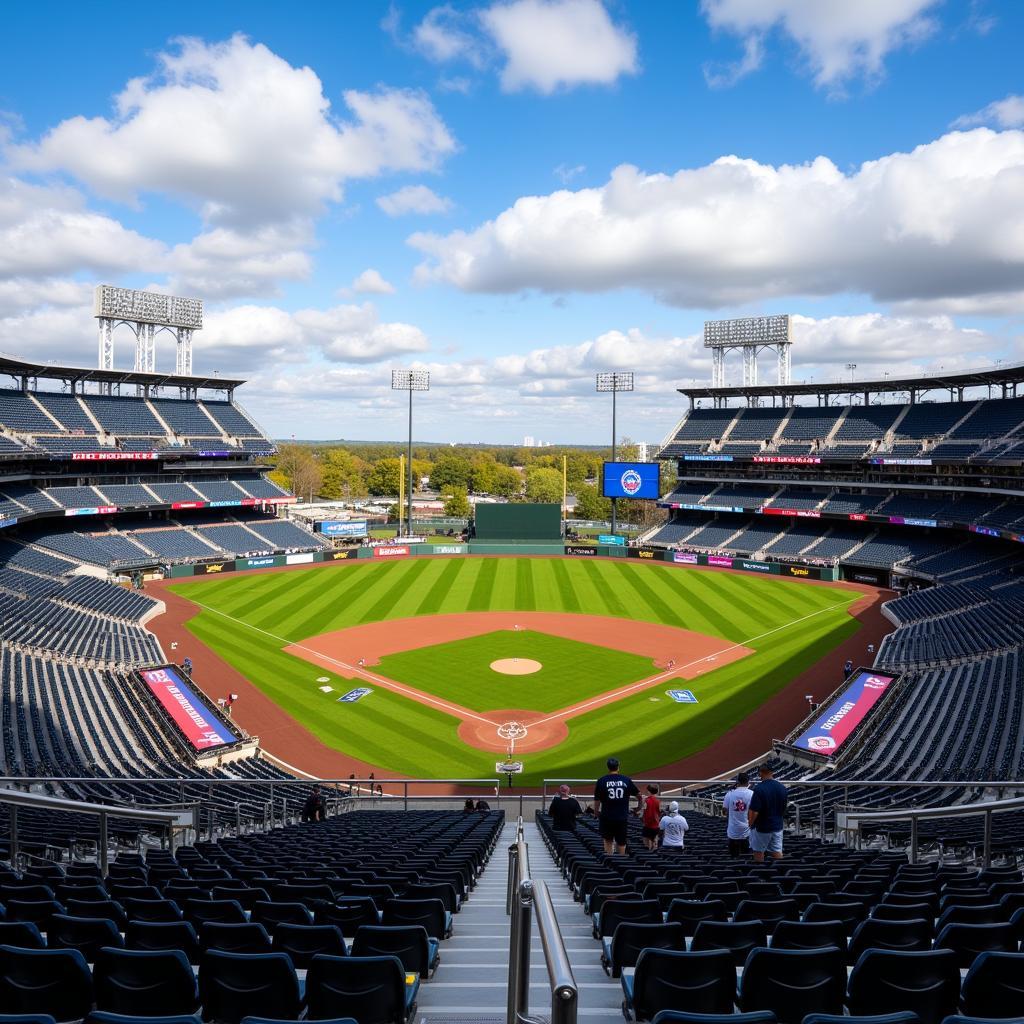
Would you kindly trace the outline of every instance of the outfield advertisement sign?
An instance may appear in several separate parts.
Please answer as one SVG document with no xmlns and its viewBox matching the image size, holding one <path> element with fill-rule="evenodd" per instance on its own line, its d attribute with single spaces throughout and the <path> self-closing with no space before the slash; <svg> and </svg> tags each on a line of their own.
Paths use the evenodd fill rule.
<svg viewBox="0 0 1024 1024">
<path fill-rule="evenodd" d="M 367 520 L 347 520 L 343 521 L 331 520 L 324 520 L 314 524 L 314 530 L 321 533 L 325 536 L 358 537 L 365 537 L 368 532 Z"/>
<path fill-rule="evenodd" d="M 871 709 L 881 698 L 890 686 L 899 677 L 883 673 L 861 670 L 850 682 L 838 698 L 828 705 L 824 711 L 794 742 L 795 747 L 828 756 L 834 755 L 849 738 Z"/>
<path fill-rule="evenodd" d="M 147 687 L 170 717 L 192 747 L 199 752 L 215 747 L 236 743 L 237 737 L 204 704 L 174 666 L 164 666 L 159 668 L 141 671 L 141 675 Z"/>
<path fill-rule="evenodd" d="M 699 557 L 697 554 L 686 552 L 675 551 L 673 554 L 673 560 L 675 563 L 696 565 L 699 561 Z"/>
<path fill-rule="evenodd" d="M 647 560 L 661 560 L 661 550 L 654 548 L 631 548 L 628 552 L 628 557 Z"/>
<path fill-rule="evenodd" d="M 734 567 L 738 567 L 746 571 L 771 574 L 773 571 L 773 567 L 771 564 L 758 561 L 748 560 L 742 560 L 734 564 Z"/>
<path fill-rule="evenodd" d="M 608 534 L 603 534 L 598 536 L 597 540 L 599 545 L 612 546 L 626 546 L 626 539 L 624 536 Z"/>
<path fill-rule="evenodd" d="M 564 549 L 565 555 L 576 556 L 589 557 L 597 555 L 597 548 L 592 546 L 578 545 L 566 545 Z"/>
<path fill-rule="evenodd" d="M 65 509 L 64 514 L 67 517 L 87 515 L 104 515 L 116 513 L 118 510 L 118 506 L 102 506 L 98 507 L 84 508 Z"/>
<path fill-rule="evenodd" d="M 285 563 L 287 565 L 308 564 L 314 562 L 314 553 L 313 552 L 302 553 L 290 554 L 286 556 Z"/>
<path fill-rule="evenodd" d="M 330 552 L 325 555 L 325 561 L 337 561 L 341 560 L 354 559 L 358 557 L 358 548 L 347 548 L 347 549 Z"/>
<path fill-rule="evenodd" d="M 431 545 L 428 554 L 443 555 L 463 555 L 468 553 L 468 545 L 464 544 L 458 544 L 440 545 Z"/>
<path fill-rule="evenodd" d="M 707 557 L 707 564 L 710 566 L 725 568 L 732 568 L 734 564 L 734 560 L 730 557 L 712 555 Z"/>
<path fill-rule="evenodd" d="M 380 558 L 388 558 L 405 557 L 411 555 L 411 549 L 406 545 L 384 545 L 373 548 L 374 556 Z"/>
<path fill-rule="evenodd" d="M 195 575 L 211 575 L 234 571 L 235 565 L 235 561 L 227 561 L 225 562 L 220 562 L 200 564 L 195 566 Z"/>
<path fill-rule="evenodd" d="M 255 557 L 244 559 L 244 567 L 250 569 L 271 567 L 282 563 L 274 556 L 265 556 L 261 557 Z"/>
</svg>

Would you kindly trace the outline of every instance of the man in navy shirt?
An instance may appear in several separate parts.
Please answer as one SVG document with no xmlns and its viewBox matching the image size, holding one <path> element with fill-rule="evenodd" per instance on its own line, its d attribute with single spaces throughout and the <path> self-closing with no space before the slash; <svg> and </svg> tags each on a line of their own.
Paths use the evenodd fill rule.
<svg viewBox="0 0 1024 1024">
<path fill-rule="evenodd" d="M 626 853 L 627 837 L 627 826 L 630 796 L 637 796 L 637 811 L 641 803 L 639 791 L 631 779 L 619 772 L 619 761 L 614 757 L 607 760 L 608 773 L 597 780 L 594 792 L 594 807 L 599 816 L 599 830 L 604 842 L 605 854 Z"/>
<path fill-rule="evenodd" d="M 748 818 L 750 829 L 750 845 L 755 861 L 764 861 L 766 851 L 775 859 L 782 859 L 784 817 L 788 802 L 788 792 L 784 786 L 773 778 L 773 768 L 768 762 L 760 766 L 760 783 L 755 789 L 749 805 Z"/>
</svg>

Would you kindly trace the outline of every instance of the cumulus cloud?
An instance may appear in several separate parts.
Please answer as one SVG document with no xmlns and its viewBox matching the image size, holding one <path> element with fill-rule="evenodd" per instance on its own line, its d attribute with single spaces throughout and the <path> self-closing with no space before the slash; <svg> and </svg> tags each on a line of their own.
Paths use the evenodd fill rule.
<svg viewBox="0 0 1024 1024">
<path fill-rule="evenodd" d="M 350 288 L 353 293 L 360 294 L 393 294 L 397 289 L 374 268 L 368 268 L 359 274 L 353 281 Z"/>
<path fill-rule="evenodd" d="M 76 117 L 63 121 L 35 143 L 8 147 L 8 157 L 14 166 L 35 171 L 63 171 L 79 179 L 103 196 L 135 203 L 141 193 L 157 192 L 194 204 L 207 221 L 234 227 L 260 225 L 313 216 L 329 201 L 338 201 L 345 179 L 374 177 L 386 171 L 433 170 L 456 145 L 428 97 L 423 92 L 382 87 L 374 92 L 350 90 L 343 93 L 348 119 L 337 117 L 323 93 L 322 83 L 311 67 L 296 68 L 264 46 L 237 35 L 225 42 L 211 43 L 190 37 L 178 41 L 175 49 L 159 54 L 155 73 L 130 81 L 116 98 L 112 117 Z M 179 138 L 187 125 L 187 146 L 168 145 Z"/>
<path fill-rule="evenodd" d="M 1024 128 L 1024 96 L 1011 94 L 1000 100 L 994 101 L 977 111 L 957 118 L 953 123 L 953 128 L 968 128 L 980 125 L 993 125 L 999 128 Z"/>
<path fill-rule="evenodd" d="M 475 67 L 482 67 L 485 59 L 480 38 L 471 31 L 472 20 L 449 4 L 444 4 L 429 11 L 423 19 L 412 29 L 411 42 L 413 47 L 424 56 L 438 64 L 454 60 L 463 60 Z"/>
<path fill-rule="evenodd" d="M 438 195 L 427 186 L 421 184 L 405 186 L 392 193 L 378 197 L 376 203 L 388 216 L 395 217 L 410 214 L 430 215 L 447 213 L 453 205 L 450 199 Z"/>
<path fill-rule="evenodd" d="M 530 288 L 554 293 L 640 287 L 675 305 L 703 308 L 749 303 L 772 297 L 864 293 L 884 302 L 927 301 L 937 310 L 945 301 L 1024 290 L 1024 132 L 979 130 L 949 134 L 907 153 L 892 154 L 845 173 L 824 156 L 805 164 L 773 166 L 733 156 L 670 175 L 645 173 L 630 165 L 619 166 L 604 186 L 521 198 L 513 206 L 471 231 L 412 235 L 409 242 L 429 257 L 417 270 L 419 280 L 445 281 L 469 292 L 508 293 Z"/>
<path fill-rule="evenodd" d="M 845 82 L 857 77 L 876 79 L 883 73 L 885 58 L 893 51 L 919 42 L 935 31 L 936 23 L 928 13 L 939 5 L 939 0 L 860 0 L 856 3 L 832 2 L 825 0 L 702 0 L 701 9 L 712 29 L 740 36 L 744 49 L 743 58 L 728 68 L 705 67 L 705 73 L 711 85 L 726 85 L 759 67 L 763 56 L 765 37 L 774 29 L 794 42 L 816 85 L 837 92 Z"/>
<path fill-rule="evenodd" d="M 33 185 L 12 177 L 0 177 L 0 274 L 27 277 L 62 275 L 85 269 L 101 272 L 162 270 L 166 259 L 166 246 L 125 228 L 116 219 L 88 210 L 82 195 L 73 189 Z"/>
<path fill-rule="evenodd" d="M 636 73 L 638 69 L 637 43 L 634 34 L 614 23 L 600 0 L 512 0 L 507 3 L 497 3 L 480 13 L 483 24 L 506 60 L 500 76 L 502 88 L 509 92 L 533 89 L 543 94 L 580 85 L 610 85 L 623 75 Z"/>
</svg>

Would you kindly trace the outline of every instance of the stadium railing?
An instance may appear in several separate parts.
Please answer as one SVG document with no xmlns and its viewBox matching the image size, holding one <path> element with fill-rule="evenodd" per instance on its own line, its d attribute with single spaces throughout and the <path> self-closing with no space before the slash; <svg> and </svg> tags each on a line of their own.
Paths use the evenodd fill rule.
<svg viewBox="0 0 1024 1024">
<path fill-rule="evenodd" d="M 176 837 L 197 829 L 197 807 L 159 810 L 151 810 L 128 806 L 92 803 L 9 789 L 0 789 L 0 803 L 6 807 L 9 815 L 8 842 L 10 860 L 13 865 L 22 857 L 18 827 L 18 812 L 20 808 L 66 812 L 96 817 L 98 821 L 97 862 L 103 875 L 107 875 L 109 846 L 108 825 L 111 818 L 130 819 L 134 822 L 150 824 L 154 831 L 165 834 L 169 852 L 174 853 Z"/>
<path fill-rule="evenodd" d="M 541 939 L 550 988 L 551 1007 L 550 1024 L 576 1024 L 579 993 L 546 883 L 531 878 L 528 846 L 524 837 L 522 815 L 517 821 L 515 842 L 509 847 L 509 879 L 506 909 L 511 919 L 508 984 L 507 1024 L 535 1024 L 536 1018 L 530 1018 L 529 1001 L 532 928 L 534 916 Z"/>
<path fill-rule="evenodd" d="M 919 846 L 918 827 L 921 820 L 976 817 L 983 816 L 983 861 L 986 868 L 990 867 L 992 862 L 992 820 L 995 815 L 1024 809 L 1024 797 L 1008 799 L 934 808 L 877 811 L 837 810 L 836 819 L 836 832 L 845 834 L 848 843 L 852 840 L 858 849 L 863 845 L 863 825 L 869 824 L 910 821 L 909 863 L 917 864 Z"/>
</svg>

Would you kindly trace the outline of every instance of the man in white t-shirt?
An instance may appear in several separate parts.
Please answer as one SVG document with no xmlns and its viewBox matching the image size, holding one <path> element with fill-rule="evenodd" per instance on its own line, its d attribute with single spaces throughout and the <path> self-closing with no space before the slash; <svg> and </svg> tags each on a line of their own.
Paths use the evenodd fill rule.
<svg viewBox="0 0 1024 1024">
<path fill-rule="evenodd" d="M 662 839 L 662 848 L 671 851 L 681 851 L 684 847 L 684 838 L 689 826 L 687 820 L 679 812 L 679 804 L 674 801 L 669 804 L 669 813 L 660 819 L 659 828 Z"/>
<path fill-rule="evenodd" d="M 748 852 L 750 830 L 748 820 L 748 811 L 753 794 L 749 786 L 749 775 L 741 772 L 738 777 L 736 786 L 729 790 L 723 800 L 723 806 L 727 815 L 727 834 L 729 853 L 731 857 L 742 857 Z"/>
</svg>

